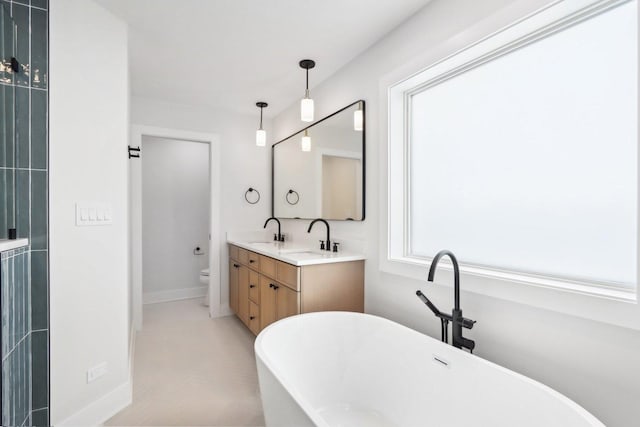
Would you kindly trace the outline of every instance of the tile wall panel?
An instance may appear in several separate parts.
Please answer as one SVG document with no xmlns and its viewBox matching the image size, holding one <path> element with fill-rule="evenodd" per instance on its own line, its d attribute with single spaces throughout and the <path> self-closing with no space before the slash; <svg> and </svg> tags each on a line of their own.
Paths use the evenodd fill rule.
<svg viewBox="0 0 640 427">
<path fill-rule="evenodd" d="M 32 378 L 32 335 L 31 330 L 29 276 L 30 272 L 30 251 L 26 248 L 21 248 L 16 250 L 3 252 L 0 256 L 0 282 L 2 289 L 0 296 L 0 311 L 2 322 L 2 344 L 1 348 L 2 362 L 2 426 L 23 426 L 27 420 L 31 410 Z"/>
<path fill-rule="evenodd" d="M 15 50 L 9 41 L 0 46 L 0 54 L 10 52 L 20 61 L 19 73 L 9 73 L 0 69 L 0 110 L 13 120 L 0 120 L 0 238 L 6 238 L 8 228 L 15 227 L 19 237 L 28 237 L 30 243 L 28 247 L 0 254 L 0 309 L 2 320 L 0 349 L 2 354 L 1 385 L 2 400 L 0 417 L 2 425 L 49 426 L 49 400 L 48 215 L 48 0 L 0 0 L 1 12 L 5 18 L 11 17 L 16 26 Z M 11 34 L 7 28 L 2 28 L 3 35 Z"/>
</svg>

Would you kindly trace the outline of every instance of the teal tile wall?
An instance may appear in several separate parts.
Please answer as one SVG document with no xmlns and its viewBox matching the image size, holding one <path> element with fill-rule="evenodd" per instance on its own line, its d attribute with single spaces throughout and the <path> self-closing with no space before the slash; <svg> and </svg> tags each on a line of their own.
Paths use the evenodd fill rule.
<svg viewBox="0 0 640 427">
<path fill-rule="evenodd" d="M 0 310 L 2 321 L 2 411 L 1 426 L 15 426 L 30 425 L 32 385 L 32 367 L 31 362 L 32 344 L 29 285 L 30 252 L 25 247 L 16 250 L 3 252 L 0 256 L 0 281 L 2 288 L 0 295 Z"/>
<path fill-rule="evenodd" d="M 22 425 L 49 426 L 49 329 L 48 230 L 48 0 L 0 0 L 0 5 L 15 23 L 17 39 L 14 54 L 20 64 L 20 70 L 16 75 L 0 71 L 0 106 L 3 111 L 11 111 L 14 120 L 0 120 L 0 177 L 0 238 L 6 238 L 7 228 L 16 226 L 18 237 L 29 237 L 30 244 L 27 248 L 0 253 L 0 309 L 2 316 L 2 339 L 0 345 L 2 353 L 1 386 L 2 402 L 0 406 L 2 426 Z"/>
</svg>

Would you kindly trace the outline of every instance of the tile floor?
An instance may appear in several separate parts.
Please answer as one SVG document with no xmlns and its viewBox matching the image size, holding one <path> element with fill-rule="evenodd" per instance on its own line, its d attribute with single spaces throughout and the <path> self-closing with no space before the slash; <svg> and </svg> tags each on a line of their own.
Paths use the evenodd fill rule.
<svg viewBox="0 0 640 427">
<path fill-rule="evenodd" d="M 104 424 L 110 426 L 260 426 L 264 425 L 253 346 L 254 336 L 235 316 L 213 319 L 208 318 L 208 309 L 202 305 L 200 298 L 167 303 L 144 305 L 144 329 L 137 334 L 134 366 L 133 403 Z"/>
</svg>

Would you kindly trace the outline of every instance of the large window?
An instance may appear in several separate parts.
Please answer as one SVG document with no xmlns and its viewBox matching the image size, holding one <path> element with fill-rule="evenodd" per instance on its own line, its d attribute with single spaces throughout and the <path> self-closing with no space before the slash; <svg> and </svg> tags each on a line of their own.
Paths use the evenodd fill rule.
<svg viewBox="0 0 640 427">
<path fill-rule="evenodd" d="M 638 210 L 638 61 L 637 0 L 612 2 L 566 2 L 577 5 L 570 15 L 559 18 L 539 17 L 484 42 L 389 88 L 389 136 L 390 212 L 389 259 L 426 263 L 438 250 L 446 248 L 457 254 L 462 263 L 488 275 L 508 273 L 561 286 L 584 286 L 622 291 L 635 289 L 637 280 Z"/>
</svg>

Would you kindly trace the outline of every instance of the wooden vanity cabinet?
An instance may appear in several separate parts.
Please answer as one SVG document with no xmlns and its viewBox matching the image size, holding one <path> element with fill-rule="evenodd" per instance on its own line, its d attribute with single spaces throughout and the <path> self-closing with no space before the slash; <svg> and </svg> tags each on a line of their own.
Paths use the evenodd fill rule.
<svg viewBox="0 0 640 427">
<path fill-rule="evenodd" d="M 261 328 L 260 327 L 260 308 L 254 301 L 249 301 L 249 320 L 247 325 L 250 330 L 256 335 L 260 332 Z"/>
<path fill-rule="evenodd" d="M 254 302 L 256 305 L 260 306 L 260 289 L 259 285 L 260 275 L 255 271 L 249 269 L 249 285 L 248 283 L 249 291 L 248 289 L 249 294 L 248 296 L 250 300 Z"/>
<path fill-rule="evenodd" d="M 260 272 L 265 275 L 271 277 L 276 277 L 276 260 L 262 255 L 259 255 L 259 262 Z"/>
<path fill-rule="evenodd" d="M 256 335 L 269 324 L 286 317 L 302 313 L 318 311 L 364 311 L 364 261 L 355 261 L 299 266 L 292 265 L 230 244 L 229 249 L 230 258 L 229 269 L 229 290 L 230 306 L 244 324 Z"/>
<path fill-rule="evenodd" d="M 239 269 L 238 280 L 238 301 L 239 301 L 237 314 L 240 319 L 248 326 L 249 322 L 249 269 L 246 265 L 241 265 Z"/>
<path fill-rule="evenodd" d="M 300 313 L 300 293 L 295 291 L 284 285 L 266 276 L 260 276 L 260 296 L 261 300 L 260 311 L 260 323 L 261 329 L 280 319 Z"/>
<path fill-rule="evenodd" d="M 239 289 L 238 279 L 240 264 L 236 261 L 237 257 L 237 247 L 234 255 L 229 260 L 229 304 L 232 311 L 237 314 L 238 312 L 238 304 L 239 300 L 238 295 L 238 287 Z"/>
<path fill-rule="evenodd" d="M 259 255 L 255 253 L 241 248 L 237 248 L 238 252 L 238 261 L 245 265 L 250 265 L 255 266 L 257 267 L 259 260 Z"/>
</svg>

